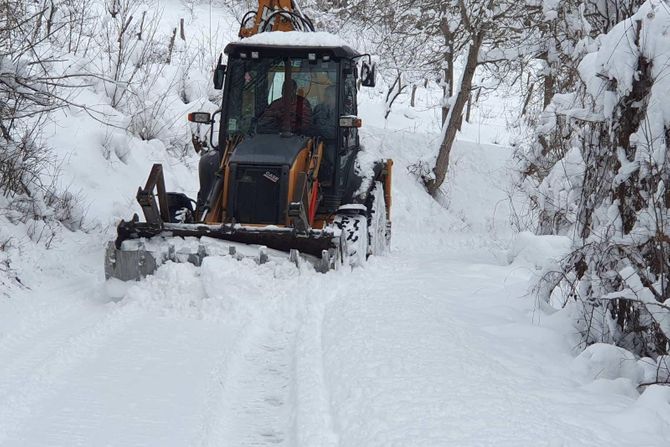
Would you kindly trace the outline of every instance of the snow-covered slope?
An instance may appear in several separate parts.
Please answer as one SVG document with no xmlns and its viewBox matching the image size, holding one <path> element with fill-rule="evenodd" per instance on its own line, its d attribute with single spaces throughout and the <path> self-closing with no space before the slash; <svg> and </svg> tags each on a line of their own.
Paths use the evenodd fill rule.
<svg viewBox="0 0 670 447">
<path fill-rule="evenodd" d="M 369 157 L 389 156 L 395 159 L 392 253 L 372 260 L 361 269 L 321 274 L 277 260 L 263 265 L 221 257 L 208 257 L 200 269 L 187 264 L 165 264 L 154 276 L 130 285 L 120 296 L 108 293 L 103 281 L 102 254 L 114 219 L 128 216 L 134 191 L 154 161 L 168 163 L 168 184 L 193 193 L 193 157 L 184 163 L 166 155 L 159 142 L 135 142 L 127 162 L 110 162 L 88 147 L 93 125 L 85 119 L 70 120 L 54 145 L 73 147 L 69 181 L 86 188 L 87 197 L 101 197 L 88 210 L 98 226 L 89 232 L 61 233 L 49 250 L 25 249 L 19 259 L 24 287 L 13 286 L 0 296 L 0 446 L 216 446 L 220 445 L 347 446 L 666 446 L 670 435 L 670 392 L 666 387 L 648 386 L 640 398 L 637 386 L 647 369 L 637 361 L 624 358 L 626 368 L 611 369 L 621 357 L 598 347 L 574 360 L 577 339 L 565 317 L 543 313 L 528 292 L 528 281 L 550 255 L 560 253 L 561 240 L 538 243 L 528 235 L 516 236 L 509 226 L 507 161 L 512 151 L 500 144 L 500 123 L 481 116 L 465 129 L 454 150 L 449 178 L 440 204 L 428 197 L 407 169 L 419 159 L 430 159 L 436 148 L 435 112 L 401 104 L 388 122 L 383 122 L 383 103 L 363 95 L 364 143 Z"/>
</svg>

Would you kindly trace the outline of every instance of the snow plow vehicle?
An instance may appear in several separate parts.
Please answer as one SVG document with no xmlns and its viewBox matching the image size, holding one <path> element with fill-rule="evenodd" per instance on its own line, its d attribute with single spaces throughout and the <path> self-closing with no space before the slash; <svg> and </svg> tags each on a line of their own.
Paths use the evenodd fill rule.
<svg viewBox="0 0 670 447">
<path fill-rule="evenodd" d="M 145 220 L 135 214 L 131 220 L 118 223 L 116 240 L 110 242 L 106 251 L 105 274 L 108 279 L 136 280 L 152 273 L 165 261 L 200 263 L 209 255 L 252 256 L 261 264 L 274 256 L 287 257 L 296 264 L 306 260 L 323 272 L 345 265 L 360 265 L 369 255 L 380 254 L 389 246 L 391 231 L 391 196 L 392 160 L 371 161 L 363 156 L 358 131 L 362 123 L 357 114 L 357 91 L 359 86 L 374 86 L 374 67 L 369 56 L 360 54 L 334 35 L 315 31 L 312 23 L 292 0 L 260 0 L 258 11 L 249 11 L 242 22 L 239 41 L 228 44 L 224 51 L 227 56 L 227 65 L 223 65 L 221 56 L 214 73 L 214 87 L 223 90 L 222 108 L 213 113 L 197 112 L 189 114 L 189 121 L 210 127 L 206 140 L 193 139 L 201 156 L 199 167 L 200 190 L 195 201 L 179 193 L 167 192 L 161 164 L 154 165 L 145 186 L 139 188 L 137 195 Z"/>
</svg>

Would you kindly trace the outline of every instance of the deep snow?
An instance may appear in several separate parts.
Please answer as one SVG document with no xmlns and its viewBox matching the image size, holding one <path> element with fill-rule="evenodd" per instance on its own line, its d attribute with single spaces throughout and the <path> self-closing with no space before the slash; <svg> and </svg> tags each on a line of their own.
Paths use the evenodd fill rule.
<svg viewBox="0 0 670 447">
<path fill-rule="evenodd" d="M 670 423 L 667 389 L 651 387 L 639 398 L 633 382 L 616 374 L 598 378 L 583 358 L 574 361 L 576 339 L 564 314 L 545 315 L 528 293 L 528 280 L 536 270 L 535 257 L 522 257 L 527 241 L 510 252 L 506 248 L 505 216 L 498 210 L 505 193 L 495 186 L 504 181 L 507 148 L 462 142 L 454 153 L 460 170 L 447 189 L 457 215 L 428 199 L 402 167 L 419 145 L 408 146 L 406 155 L 395 151 L 397 162 L 393 251 L 387 256 L 372 259 L 363 269 L 317 274 L 308 268 L 298 271 L 286 261 L 264 264 L 213 256 L 199 269 L 187 264 L 167 264 L 153 277 L 132 285 L 121 300 L 109 298 L 102 283 L 101 244 L 90 248 L 90 236 L 53 250 L 52 268 L 32 290 L 19 291 L 2 303 L 0 349 L 0 446 L 278 445 L 300 446 L 435 446 L 440 445 L 667 446 Z M 396 130 L 392 139 L 397 145 L 426 138 Z M 368 128 L 367 141 L 385 141 L 390 131 Z M 57 280 L 57 259 L 66 256 L 72 260 Z M 491 227 L 503 235 L 492 239 Z"/>
<path fill-rule="evenodd" d="M 169 187 L 194 193 L 194 156 L 180 161 L 165 155 L 161 142 L 130 140 L 133 146 L 125 154 L 121 135 L 118 149 L 126 159 L 106 158 L 99 152 L 109 132 L 84 117 L 63 118 L 50 140 L 68 160 L 65 179 L 89 198 L 88 217 L 98 225 L 88 232 L 60 233 L 49 250 L 23 249 L 17 261 L 25 286 L 6 287 L 0 295 L 0 446 L 158 446 L 273 445 L 296 446 L 667 446 L 670 439 L 670 389 L 656 386 L 637 391 L 640 362 L 598 344 L 579 356 L 578 340 L 564 311 L 550 314 L 529 293 L 530 279 L 567 250 L 566 239 L 516 234 L 510 226 L 508 147 L 496 143 L 506 143 L 501 102 L 483 103 L 455 145 L 448 181 L 439 203 L 429 198 L 406 168 L 418 159 L 431 159 L 439 137 L 429 91 L 414 110 L 401 101 L 385 123 L 380 89 L 361 94 L 362 134 L 368 157 L 390 156 L 395 159 L 392 250 L 388 256 L 373 258 L 362 269 L 317 274 L 307 266 L 298 271 L 289 262 L 273 261 L 264 265 L 212 256 L 199 269 L 187 264 L 166 264 L 152 277 L 130 285 L 120 299 L 108 293 L 103 280 L 102 252 L 117 219 L 129 217 L 133 194 L 154 161 L 167 163 Z M 205 9 L 196 11 L 193 21 L 208 19 Z M 6 226 L 2 230 L 19 236 L 20 229 Z M 165 17 L 179 16 L 168 7 Z M 102 100 L 90 91 L 92 103 Z"/>
</svg>

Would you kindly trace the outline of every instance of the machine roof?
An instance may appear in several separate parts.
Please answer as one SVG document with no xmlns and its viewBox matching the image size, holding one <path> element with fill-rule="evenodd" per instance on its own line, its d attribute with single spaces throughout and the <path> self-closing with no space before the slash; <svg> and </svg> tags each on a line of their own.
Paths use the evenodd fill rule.
<svg viewBox="0 0 670 447">
<path fill-rule="evenodd" d="M 327 50 L 337 57 L 353 57 L 361 55 L 353 49 L 343 40 L 338 36 L 325 32 L 308 32 L 290 31 L 286 32 L 278 31 L 273 32 L 264 32 L 236 42 L 232 42 L 225 47 L 225 53 L 231 55 L 237 52 L 247 49 L 257 49 L 269 51 L 278 48 L 287 48 L 298 51 L 313 50 Z"/>
</svg>

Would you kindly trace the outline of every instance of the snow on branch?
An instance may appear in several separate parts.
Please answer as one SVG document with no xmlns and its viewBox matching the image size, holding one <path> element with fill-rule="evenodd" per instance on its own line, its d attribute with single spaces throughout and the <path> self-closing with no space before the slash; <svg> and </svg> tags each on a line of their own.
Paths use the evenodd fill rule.
<svg viewBox="0 0 670 447">
<path fill-rule="evenodd" d="M 579 80 L 572 94 L 557 95 L 544 112 L 545 123 L 538 141 L 545 141 L 543 156 L 556 154 L 551 166 L 540 178 L 535 195 L 541 221 L 539 231 L 573 235 L 574 252 L 562 264 L 562 272 L 549 287 L 550 293 L 562 293 L 568 302 L 574 302 L 581 310 L 577 321 L 585 343 L 605 342 L 616 344 L 637 354 L 655 357 L 667 355 L 670 350 L 670 106 L 666 98 L 670 87 L 670 38 L 664 30 L 670 29 L 670 9 L 664 2 L 648 1 L 634 14 L 615 25 L 599 40 L 600 45 L 596 51 L 584 57 L 579 65 Z M 566 151 L 557 153 L 547 138 L 553 133 Z"/>
</svg>

